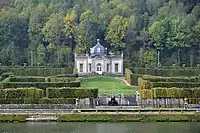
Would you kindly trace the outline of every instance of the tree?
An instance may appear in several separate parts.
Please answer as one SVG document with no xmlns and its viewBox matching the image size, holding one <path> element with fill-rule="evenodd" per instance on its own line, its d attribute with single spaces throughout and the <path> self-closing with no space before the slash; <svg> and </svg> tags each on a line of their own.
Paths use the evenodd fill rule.
<svg viewBox="0 0 200 133">
<path fill-rule="evenodd" d="M 188 43 L 188 39 L 190 39 L 189 28 L 187 27 L 185 27 L 185 22 L 183 18 L 181 17 L 173 17 L 175 18 L 171 18 L 170 27 L 169 31 L 167 36 L 166 45 L 168 48 L 176 48 L 177 50 L 177 62 L 179 66 L 180 64 L 180 52 L 181 48 L 188 47 L 191 45 Z"/>
<path fill-rule="evenodd" d="M 27 58 L 25 59 L 24 60 L 24 56 L 26 53 L 26 49 L 28 46 L 28 35 L 27 31 L 28 27 L 27 22 L 24 18 L 17 16 L 19 15 L 15 12 L 17 11 L 13 9 L 14 10 L 5 11 L 1 12 L 0 19 L 0 43 L 1 49 L 8 48 L 14 49 L 12 53 L 13 54 L 7 54 L 9 55 L 9 59 L 8 62 L 11 62 L 16 64 L 20 64 L 26 62 L 27 62 Z"/>
<path fill-rule="evenodd" d="M 109 28 L 108 26 L 108 31 L 106 36 L 106 40 L 110 42 L 111 45 L 113 50 L 115 51 L 122 50 L 125 46 L 125 42 L 124 44 L 123 40 L 127 31 L 128 23 L 128 22 L 127 18 L 125 18 L 121 16 L 115 16 L 110 23 Z"/>
<path fill-rule="evenodd" d="M 166 34 L 168 31 L 168 27 L 169 29 L 168 24 L 168 19 L 164 18 L 166 19 L 162 19 L 159 21 L 155 21 L 149 28 L 149 32 L 151 39 L 157 44 L 155 45 L 161 47 L 165 44 L 166 38 Z"/>
<path fill-rule="evenodd" d="M 64 19 L 63 13 L 58 13 L 60 14 L 52 14 L 49 18 L 49 19 L 45 24 L 45 25 L 42 30 L 43 35 L 44 33 L 45 41 L 48 41 L 51 45 L 55 45 L 64 44 L 65 42 L 65 34 L 63 28 L 64 30 L 64 24 L 63 17 Z"/>
<path fill-rule="evenodd" d="M 47 63 L 45 61 L 46 53 L 45 55 L 46 51 L 46 50 L 43 44 L 39 44 L 36 50 L 36 59 L 37 57 L 36 62 L 37 60 L 36 64 L 39 66 L 43 66 Z"/>
<path fill-rule="evenodd" d="M 69 14 L 68 12 L 64 19 L 64 25 L 65 29 L 64 30 L 66 35 L 66 39 L 69 41 L 67 43 L 71 44 L 72 51 L 72 53 L 75 47 L 76 37 L 77 39 L 76 34 L 77 34 L 76 31 L 77 14 L 76 13 L 73 9 L 71 12 L 70 10 Z"/>
<path fill-rule="evenodd" d="M 80 23 L 77 27 L 76 29 L 77 33 L 77 44 L 76 51 L 80 53 L 84 53 L 89 50 L 90 47 L 94 45 L 92 44 L 96 44 L 96 40 L 97 38 L 103 40 L 104 34 L 104 29 L 102 25 L 98 22 L 98 18 L 92 11 L 88 10 L 81 14 L 80 19 Z"/>
</svg>

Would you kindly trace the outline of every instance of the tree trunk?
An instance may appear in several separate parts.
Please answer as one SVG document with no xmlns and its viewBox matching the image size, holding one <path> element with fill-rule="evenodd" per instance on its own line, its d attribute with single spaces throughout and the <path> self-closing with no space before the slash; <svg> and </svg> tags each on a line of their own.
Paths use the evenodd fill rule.
<svg viewBox="0 0 200 133">
<path fill-rule="evenodd" d="M 181 52 L 180 48 L 178 48 L 177 53 L 177 64 L 179 68 L 180 66 L 180 50 Z"/>
<path fill-rule="evenodd" d="M 190 66 L 192 67 L 194 63 L 194 48 L 191 48 L 189 53 L 191 54 L 189 54 L 190 58 Z"/>
</svg>

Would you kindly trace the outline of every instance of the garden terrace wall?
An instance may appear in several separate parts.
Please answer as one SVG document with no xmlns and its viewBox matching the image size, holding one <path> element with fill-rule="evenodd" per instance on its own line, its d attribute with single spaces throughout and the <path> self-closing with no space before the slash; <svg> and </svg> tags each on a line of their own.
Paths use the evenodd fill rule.
<svg viewBox="0 0 200 133">
<path fill-rule="evenodd" d="M 43 67 L 17 67 L 19 68 L 13 67 L 0 67 L 0 74 L 4 73 L 5 72 L 11 72 L 15 75 L 20 76 L 45 76 L 43 77 L 49 76 L 61 74 L 66 74 L 71 73 L 73 72 L 72 68 L 51 68 L 45 67 L 47 68 Z"/>
<path fill-rule="evenodd" d="M 130 68 L 130 70 L 131 70 L 133 74 L 151 75 L 158 76 L 168 77 L 179 76 L 199 76 L 200 70 L 200 68 L 170 68 L 166 69 L 162 68 Z"/>
<path fill-rule="evenodd" d="M 96 88 L 68 88 L 65 87 L 61 88 L 47 88 L 46 91 L 46 96 L 49 98 L 97 98 L 98 96 L 98 89 Z"/>
<path fill-rule="evenodd" d="M 44 90 L 49 87 L 80 87 L 80 81 L 74 81 L 72 82 L 67 83 L 61 82 L 3 82 L 1 83 L 1 87 L 2 89 L 9 88 L 23 88 L 30 87 L 34 87 L 42 89 L 44 89 Z"/>
</svg>

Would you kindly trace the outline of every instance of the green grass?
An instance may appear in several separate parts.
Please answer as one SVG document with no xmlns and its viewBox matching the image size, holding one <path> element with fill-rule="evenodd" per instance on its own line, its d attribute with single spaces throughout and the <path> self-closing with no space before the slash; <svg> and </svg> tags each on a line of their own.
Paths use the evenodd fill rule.
<svg viewBox="0 0 200 133">
<path fill-rule="evenodd" d="M 124 81 L 118 78 L 112 77 L 100 76 L 102 77 L 93 77 L 81 78 L 81 86 L 84 87 L 97 87 L 99 90 L 99 94 L 101 94 L 105 92 L 110 95 L 115 94 L 121 93 L 126 94 L 135 94 L 135 93 L 137 89 L 137 87 L 127 86 L 124 82 Z"/>
</svg>

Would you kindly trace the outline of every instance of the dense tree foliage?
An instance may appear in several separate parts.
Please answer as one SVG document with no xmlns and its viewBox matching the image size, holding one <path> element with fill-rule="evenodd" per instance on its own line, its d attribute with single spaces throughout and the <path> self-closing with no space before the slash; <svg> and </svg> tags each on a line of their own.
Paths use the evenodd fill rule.
<svg viewBox="0 0 200 133">
<path fill-rule="evenodd" d="M 147 64 L 156 65 L 157 58 L 157 50 L 160 54 L 161 64 L 166 66 L 186 64 L 192 66 L 200 63 L 200 52 L 199 48 L 200 40 L 200 0 L 2 0 L 0 3 L 1 10 L 0 15 L 0 62 L 5 65 L 10 65 L 14 63 L 16 65 L 22 65 L 27 62 L 29 65 L 40 66 L 48 65 L 51 66 L 69 66 L 73 65 L 73 52 L 84 53 L 90 50 L 88 49 L 96 44 L 96 39 L 100 39 L 101 43 L 111 51 L 120 53 L 124 50 L 125 66 L 144 66 Z"/>
</svg>

